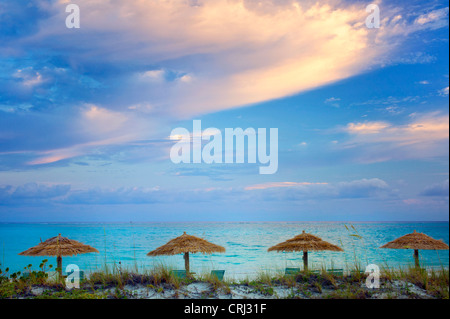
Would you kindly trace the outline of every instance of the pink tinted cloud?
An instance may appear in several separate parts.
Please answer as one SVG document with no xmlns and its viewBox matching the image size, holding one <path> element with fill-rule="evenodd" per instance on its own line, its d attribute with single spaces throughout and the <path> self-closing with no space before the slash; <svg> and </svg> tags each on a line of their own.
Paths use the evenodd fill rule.
<svg viewBox="0 0 450 319">
<path fill-rule="evenodd" d="M 272 188 L 293 187 L 301 186 L 318 185 L 328 185 L 328 183 L 320 183 L 300 182 L 268 182 L 270 183 L 258 184 L 245 187 L 245 190 L 259 190 Z"/>
<path fill-rule="evenodd" d="M 344 131 L 348 133 L 350 138 L 347 142 L 341 144 L 344 149 L 358 149 L 359 151 L 356 156 L 359 161 L 368 162 L 377 162 L 390 160 L 415 159 L 420 159 L 437 157 L 442 156 L 448 156 L 449 124 L 449 115 L 434 112 L 432 113 L 418 115 L 414 113 L 410 118 L 410 122 L 402 125 L 395 125 L 391 123 L 381 122 L 375 122 L 353 123 L 348 124 Z"/>
</svg>

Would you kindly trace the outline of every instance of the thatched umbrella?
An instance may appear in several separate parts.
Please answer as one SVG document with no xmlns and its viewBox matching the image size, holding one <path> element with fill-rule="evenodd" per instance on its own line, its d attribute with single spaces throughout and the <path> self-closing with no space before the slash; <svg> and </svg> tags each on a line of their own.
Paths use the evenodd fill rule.
<svg viewBox="0 0 450 319">
<path fill-rule="evenodd" d="M 189 253 L 196 253 L 211 254 L 215 252 L 219 252 L 221 253 L 225 252 L 225 248 L 221 246 L 216 245 L 209 242 L 204 239 L 189 235 L 185 232 L 180 236 L 171 240 L 164 245 L 148 253 L 147 256 L 174 255 L 184 253 L 185 267 L 187 274 L 189 274 Z"/>
<path fill-rule="evenodd" d="M 440 240 L 433 239 L 433 238 L 422 233 L 417 233 L 415 229 L 414 232 L 403 236 L 396 239 L 380 247 L 380 248 L 399 249 L 413 249 L 414 251 L 415 266 L 420 268 L 419 259 L 419 249 L 424 250 L 448 250 L 449 246 Z"/>
<path fill-rule="evenodd" d="M 36 246 L 29 249 L 23 252 L 19 253 L 19 255 L 28 256 L 57 256 L 57 265 L 60 275 L 62 275 L 62 256 L 70 256 L 87 253 L 94 252 L 99 252 L 98 250 L 88 245 L 83 244 L 77 241 L 62 237 L 60 233 L 58 236 L 50 238 L 45 241 L 40 243 Z"/>
<path fill-rule="evenodd" d="M 269 248 L 268 251 L 286 252 L 303 251 L 304 270 L 307 271 L 308 267 L 308 251 L 343 251 L 343 249 L 337 246 L 327 242 L 316 236 L 310 234 L 303 231 L 302 234 L 296 236 L 286 241 Z"/>
</svg>

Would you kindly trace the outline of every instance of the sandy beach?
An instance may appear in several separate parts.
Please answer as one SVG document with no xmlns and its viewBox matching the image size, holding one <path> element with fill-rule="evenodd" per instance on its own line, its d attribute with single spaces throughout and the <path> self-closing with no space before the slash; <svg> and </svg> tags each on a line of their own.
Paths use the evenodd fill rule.
<svg viewBox="0 0 450 319">
<path fill-rule="evenodd" d="M 385 275 L 380 278 L 380 288 L 367 289 L 365 276 L 342 276 L 302 274 L 272 278 L 230 282 L 216 280 L 211 278 L 205 279 L 186 278 L 182 280 L 171 279 L 167 280 L 153 277 L 129 274 L 123 277 L 121 282 L 117 282 L 117 277 L 110 277 L 109 281 L 105 279 L 92 278 L 82 282 L 79 288 L 67 289 L 62 283 L 46 283 L 42 284 L 16 285 L 9 290 L 10 296 L 6 295 L 8 284 L 3 283 L 0 287 L 1 298 L 26 299 L 437 299 L 448 298 L 448 270 L 443 273 L 429 274 L 424 282 L 418 275 L 405 274 L 404 278 L 389 278 Z"/>
</svg>

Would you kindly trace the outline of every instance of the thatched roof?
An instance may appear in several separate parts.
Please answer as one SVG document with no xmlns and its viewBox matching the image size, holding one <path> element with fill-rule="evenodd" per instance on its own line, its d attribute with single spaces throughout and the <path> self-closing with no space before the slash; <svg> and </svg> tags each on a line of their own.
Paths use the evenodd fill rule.
<svg viewBox="0 0 450 319">
<path fill-rule="evenodd" d="M 164 245 L 148 253 L 147 256 L 170 255 L 174 255 L 188 252 L 191 253 L 198 253 L 211 254 L 215 252 L 219 252 L 221 253 L 225 252 L 225 248 L 221 246 L 216 245 L 209 242 L 204 239 L 189 235 L 188 236 L 185 231 L 184 234 L 178 237 L 171 240 Z"/>
<path fill-rule="evenodd" d="M 70 256 L 87 253 L 94 252 L 98 252 L 98 250 L 88 245 L 83 244 L 77 241 L 69 239 L 65 237 L 58 235 L 38 244 L 38 245 L 20 253 L 19 255 L 28 256 Z"/>
<path fill-rule="evenodd" d="M 284 251 L 284 252 L 305 251 L 344 251 L 340 247 L 327 242 L 316 236 L 310 234 L 303 231 L 302 234 L 296 236 L 286 241 L 269 248 L 268 251 L 275 251 L 279 252 Z"/>
<path fill-rule="evenodd" d="M 380 248 L 401 249 L 409 249 L 432 250 L 448 250 L 450 247 L 441 240 L 437 240 L 433 238 L 422 233 L 417 233 L 414 229 L 414 232 L 403 236 L 396 239 L 380 247 Z"/>
</svg>

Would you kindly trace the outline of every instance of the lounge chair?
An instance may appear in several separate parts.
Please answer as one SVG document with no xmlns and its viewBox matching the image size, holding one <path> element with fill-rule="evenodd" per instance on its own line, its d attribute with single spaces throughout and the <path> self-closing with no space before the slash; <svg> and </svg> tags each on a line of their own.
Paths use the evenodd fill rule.
<svg viewBox="0 0 450 319">
<path fill-rule="evenodd" d="M 343 269 L 327 269 L 327 273 L 338 276 L 343 276 Z"/>
<path fill-rule="evenodd" d="M 363 270 L 350 270 L 350 274 L 353 275 L 359 274 L 363 274 L 366 272 Z"/>
<path fill-rule="evenodd" d="M 224 275 L 225 271 L 226 270 L 212 270 L 211 272 L 211 276 L 215 276 L 219 279 L 217 280 L 223 280 Z"/>
<path fill-rule="evenodd" d="M 285 271 L 285 275 L 294 275 L 300 273 L 300 268 L 286 268 Z"/>
<path fill-rule="evenodd" d="M 186 278 L 186 270 L 171 270 L 170 273 L 172 275 L 175 277 L 180 278 L 178 279 Z"/>
</svg>

